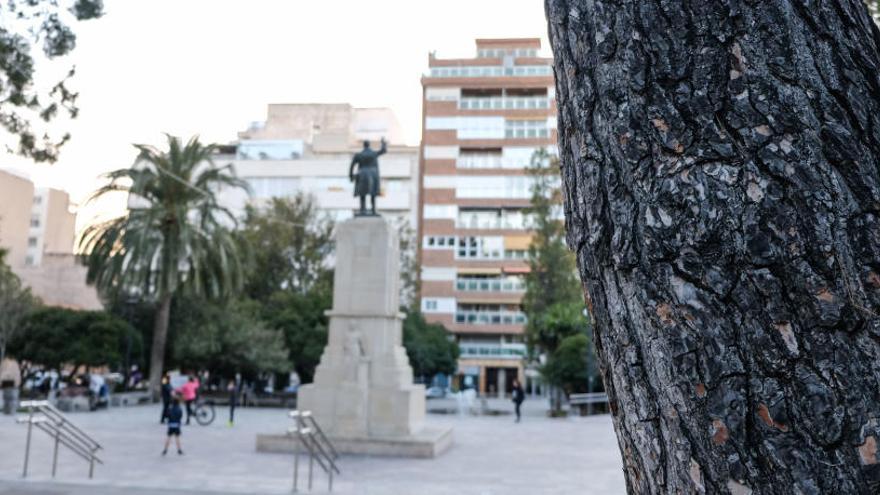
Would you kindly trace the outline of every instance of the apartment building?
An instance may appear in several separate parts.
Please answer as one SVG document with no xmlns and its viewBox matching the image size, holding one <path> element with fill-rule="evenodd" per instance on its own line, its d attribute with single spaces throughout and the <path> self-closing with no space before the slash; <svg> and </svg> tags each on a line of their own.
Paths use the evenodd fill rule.
<svg viewBox="0 0 880 495">
<path fill-rule="evenodd" d="M 3 200 L 0 204 L 0 246 L 8 251 L 6 262 L 27 287 L 47 305 L 93 310 L 102 309 L 102 304 L 95 289 L 86 284 L 86 268 L 77 262 L 74 253 L 76 215 L 73 211 L 68 193 L 58 189 L 38 188 L 27 178 L 8 171 L 0 170 L 0 196 Z"/>
<path fill-rule="evenodd" d="M 420 213 L 421 308 L 429 321 L 443 323 L 455 336 L 461 347 L 458 379 L 463 386 L 473 386 L 486 395 L 509 393 L 514 376 L 523 382 L 525 346 L 523 337 L 525 318 L 521 305 L 528 266 L 525 260 L 531 239 L 524 209 L 530 205 L 531 181 L 526 171 L 536 150 L 543 148 L 555 153 L 556 133 L 556 113 L 552 59 L 539 56 L 541 44 L 538 38 L 517 39 L 477 39 L 475 58 L 445 59 L 429 55 L 429 72 L 423 76 L 423 130 L 420 161 L 421 178 Z"/>
<path fill-rule="evenodd" d="M 367 139 L 376 150 L 382 137 L 388 142 L 387 153 L 380 158 L 381 196 L 376 200 L 379 214 L 398 221 L 406 221 L 413 230 L 418 226 L 418 147 L 405 145 L 402 130 L 393 112 L 386 108 L 355 108 L 348 104 L 269 104 L 266 121 L 251 124 L 247 130 L 240 132 L 238 141 L 222 148 L 214 161 L 219 164 L 233 163 L 238 175 L 249 183 L 252 191 L 250 196 L 241 191 L 223 191 L 220 197 L 223 204 L 240 214 L 248 203 L 257 204 L 270 198 L 290 196 L 303 192 L 313 195 L 320 209 L 338 222 L 350 218 L 360 205 L 353 195 L 353 185 L 349 179 L 349 171 L 352 155 L 362 149 L 362 142 Z"/>
</svg>

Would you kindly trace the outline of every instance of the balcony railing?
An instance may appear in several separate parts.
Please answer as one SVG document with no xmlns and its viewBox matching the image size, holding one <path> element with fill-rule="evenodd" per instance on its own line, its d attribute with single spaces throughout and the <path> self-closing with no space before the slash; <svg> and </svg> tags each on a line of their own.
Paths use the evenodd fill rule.
<svg viewBox="0 0 880 495">
<path fill-rule="evenodd" d="M 525 230 L 528 226 L 525 218 L 519 218 L 513 217 L 509 218 L 490 219 L 486 218 L 460 218 L 456 220 L 456 228 L 463 229 L 498 229 Z"/>
<path fill-rule="evenodd" d="M 460 291 L 487 292 L 521 292 L 525 290 L 525 285 L 524 281 L 520 280 L 513 281 L 509 280 L 485 279 L 458 279 L 456 282 L 456 290 Z"/>
<path fill-rule="evenodd" d="M 456 312 L 455 317 L 456 324 L 487 325 L 518 325 L 526 323 L 526 316 L 523 312 L 501 311 L 463 311 L 461 310 Z"/>
<path fill-rule="evenodd" d="M 495 66 L 455 66 L 433 67 L 427 75 L 431 77 L 509 77 L 536 76 L 548 76 L 552 75 L 552 67 L 548 65 L 540 65 L 536 66 L 515 66 L 511 67 Z"/>
<path fill-rule="evenodd" d="M 525 357 L 526 353 L 526 348 L 525 344 L 483 344 L 463 343 L 459 345 L 460 353 L 460 357 L 465 358 L 484 358 L 507 359 L 521 359 Z"/>
<path fill-rule="evenodd" d="M 517 110 L 534 109 L 549 109 L 551 104 L 550 98 L 546 97 L 464 97 L 459 100 L 459 109 L 466 110 L 508 110 L 513 109 Z"/>
</svg>

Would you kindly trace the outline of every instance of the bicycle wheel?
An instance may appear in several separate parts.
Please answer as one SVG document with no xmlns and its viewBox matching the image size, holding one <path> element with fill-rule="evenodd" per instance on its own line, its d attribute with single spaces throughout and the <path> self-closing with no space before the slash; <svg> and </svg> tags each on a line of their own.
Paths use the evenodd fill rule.
<svg viewBox="0 0 880 495">
<path fill-rule="evenodd" d="M 213 403 L 202 403 L 197 406 L 195 411 L 195 415 L 197 423 L 203 426 L 207 426 L 213 422 L 215 418 L 215 411 Z"/>
</svg>

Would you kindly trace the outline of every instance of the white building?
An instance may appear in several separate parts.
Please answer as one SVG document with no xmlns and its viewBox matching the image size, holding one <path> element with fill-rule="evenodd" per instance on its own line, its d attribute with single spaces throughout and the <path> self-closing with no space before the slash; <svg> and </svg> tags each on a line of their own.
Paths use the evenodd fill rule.
<svg viewBox="0 0 880 495">
<path fill-rule="evenodd" d="M 347 104 L 270 104 L 266 121 L 252 124 L 248 130 L 239 133 L 239 142 L 223 147 L 215 159 L 216 164 L 232 163 L 238 175 L 249 183 L 253 193 L 250 198 L 242 191 L 221 191 L 220 202 L 239 215 L 249 201 L 256 203 L 274 197 L 292 196 L 300 192 L 311 194 L 320 208 L 337 221 L 350 218 L 359 206 L 358 199 L 353 196 L 353 185 L 348 178 L 352 155 L 361 149 L 363 140 L 369 140 L 375 150 L 383 136 L 389 144 L 387 153 L 380 157 L 381 196 L 377 198 L 377 209 L 380 214 L 395 220 L 406 220 L 411 228 L 418 228 L 418 147 L 404 145 L 400 125 L 391 110 L 382 108 L 355 108 Z"/>
</svg>

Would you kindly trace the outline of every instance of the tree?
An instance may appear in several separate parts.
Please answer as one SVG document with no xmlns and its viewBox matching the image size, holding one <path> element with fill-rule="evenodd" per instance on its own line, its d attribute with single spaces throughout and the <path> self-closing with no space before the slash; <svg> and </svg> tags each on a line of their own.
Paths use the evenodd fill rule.
<svg viewBox="0 0 880 495">
<path fill-rule="evenodd" d="M 174 323 L 176 337 L 173 341 L 173 359 L 184 368 L 205 369 L 221 376 L 231 377 L 238 373 L 254 375 L 264 372 L 285 372 L 291 369 L 286 346 L 281 332 L 267 327 L 258 315 L 259 305 L 251 301 L 234 301 L 228 304 L 200 300 L 195 298 L 185 298 L 176 306 L 187 310 L 179 312 L 180 316 Z"/>
<path fill-rule="evenodd" d="M 449 339 L 447 331 L 443 325 L 434 323 L 427 323 L 424 317 L 419 311 L 407 311 L 403 326 L 403 343 L 415 376 L 429 379 L 438 374 L 451 374 L 455 372 L 460 351 L 457 343 Z"/>
<path fill-rule="evenodd" d="M 589 379 L 589 363 L 588 358 L 590 350 L 589 339 L 585 333 L 578 333 L 564 338 L 543 367 L 541 371 L 547 382 L 561 389 L 567 394 L 582 392 L 586 392 Z"/>
<path fill-rule="evenodd" d="M 328 338 L 328 321 L 325 312 L 332 307 L 332 291 L 331 284 L 317 284 L 317 286 L 304 294 L 291 291 L 277 291 L 263 307 L 262 316 L 268 326 L 282 331 L 295 370 L 303 383 L 311 383 L 316 367 L 319 362 Z"/>
<path fill-rule="evenodd" d="M 545 149 L 540 149 L 534 154 L 528 172 L 532 180 L 530 207 L 527 211 L 533 234 L 528 253 L 529 272 L 525 279 L 526 293 L 523 299 L 524 310 L 530 322 L 538 322 L 542 314 L 551 306 L 558 303 L 577 303 L 582 301 L 576 274 L 575 257 L 566 245 L 564 225 L 561 214 L 562 197 L 559 187 L 559 175 L 555 158 L 550 156 Z M 527 332 L 536 332 L 535 323 L 528 323 Z M 544 350 L 552 352 L 552 348 Z"/>
<path fill-rule="evenodd" d="M 24 321 L 26 331 L 16 337 L 11 343 L 11 352 L 18 358 L 43 365 L 49 369 L 60 370 L 62 365 L 67 364 L 73 365 L 75 373 L 82 366 L 90 367 L 105 366 L 121 368 L 122 355 L 127 339 L 134 331 L 126 322 L 103 311 L 81 311 L 58 307 L 44 307 L 36 310 Z M 140 340 L 134 337 L 134 346 L 140 345 Z"/>
<path fill-rule="evenodd" d="M 531 228 L 533 234 L 528 253 L 529 272 L 525 278 L 526 292 L 523 299 L 523 307 L 527 317 L 525 333 L 530 356 L 549 359 L 565 337 L 584 331 L 588 322 L 583 314 L 583 302 L 576 274 L 575 257 L 566 245 L 564 225 L 561 214 L 562 199 L 559 184 L 558 161 L 544 149 L 540 149 L 534 154 L 528 173 L 532 178 L 531 203 L 527 213 L 532 223 Z M 552 405 L 555 412 L 560 411 L 562 406 L 561 391 L 557 388 L 551 388 Z M 555 384 L 550 380 L 551 387 Z"/>
<path fill-rule="evenodd" d="M 244 250 L 250 253 L 249 277 L 244 292 L 251 298 L 262 301 L 268 300 L 275 291 L 284 290 L 306 293 L 317 284 L 325 282 L 329 269 L 326 261 L 333 251 L 333 222 L 321 212 L 311 196 L 300 193 L 292 197 L 272 198 L 266 207 L 262 208 L 247 205 L 242 230 L 239 235 Z"/>
<path fill-rule="evenodd" d="M 16 153 L 39 162 L 53 162 L 57 159 L 60 147 L 69 140 L 70 135 L 52 136 L 44 130 L 34 128 L 34 122 L 41 122 L 43 126 L 57 119 L 61 112 L 74 119 L 78 113 L 76 101 L 78 95 L 67 86 L 75 71 L 72 67 L 63 79 L 46 92 L 39 89 L 42 85 L 38 84 L 37 71 L 40 61 L 35 59 L 31 51 L 35 47 L 41 48 L 45 58 L 51 61 L 69 54 L 76 47 L 76 36 L 69 26 L 74 22 L 98 18 L 103 14 L 103 0 L 77 0 L 73 1 L 53 0 L 42 1 L 26 0 L 8 0 L 0 4 L 0 125 L 12 136 L 18 138 Z M 12 152 L 11 143 L 6 143 L 7 149 Z"/>
<path fill-rule="evenodd" d="M 38 299 L 32 295 L 30 289 L 22 285 L 20 280 L 5 262 L 5 251 L 0 249 L 0 363 L 5 359 L 8 344 L 22 331 L 24 321 L 28 315 L 39 303 Z"/>
<path fill-rule="evenodd" d="M 878 82 L 880 34 L 863 3 L 851 0 L 807 4 L 785 0 L 753 2 L 610 2 L 602 0 L 546 0 L 546 9 L 554 57 L 559 115 L 559 141 L 568 244 L 577 252 L 579 270 L 595 322 L 594 336 L 631 493 L 877 493 L 879 487 L 880 377 L 878 373 L 880 289 L 880 168 L 880 94 Z"/>
<path fill-rule="evenodd" d="M 218 204 L 216 192 L 222 188 L 247 188 L 246 183 L 235 176 L 231 165 L 217 166 L 212 161 L 213 145 L 202 145 L 196 136 L 184 144 L 176 137 L 168 136 L 168 151 L 161 151 L 148 145 L 135 145 L 140 153 L 133 167 L 108 173 L 109 183 L 97 191 L 93 197 L 116 191 L 129 192 L 129 212 L 124 216 L 86 228 L 79 244 L 86 253 L 87 279 L 106 294 L 134 288 L 158 302 L 151 349 L 149 382 L 155 400 L 159 395 L 159 381 L 163 372 L 170 311 L 172 299 L 179 291 L 210 298 L 221 298 L 240 289 L 243 281 L 243 265 L 236 241 L 227 226 L 236 224 L 230 212 Z"/>
</svg>

